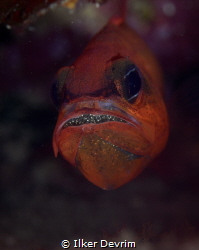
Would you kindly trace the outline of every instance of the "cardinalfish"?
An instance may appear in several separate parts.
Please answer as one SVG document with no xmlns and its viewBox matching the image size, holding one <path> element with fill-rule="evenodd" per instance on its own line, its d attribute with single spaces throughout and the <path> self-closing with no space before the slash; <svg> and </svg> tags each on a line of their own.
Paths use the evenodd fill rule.
<svg viewBox="0 0 199 250">
<path fill-rule="evenodd" d="M 53 145 L 55 157 L 59 153 L 72 165 L 78 168 L 87 179 L 94 184 L 103 189 L 115 189 L 132 180 L 163 150 L 166 144 L 168 136 L 168 118 L 163 96 L 163 84 L 161 71 L 156 60 L 148 47 L 138 34 L 129 27 L 128 27 L 123 18 L 112 18 L 106 26 L 96 35 L 92 39 L 86 47 L 83 52 L 73 65 L 64 67 L 59 70 L 54 84 L 52 88 L 55 104 L 59 109 L 59 114 L 58 119 L 53 136 Z"/>
</svg>

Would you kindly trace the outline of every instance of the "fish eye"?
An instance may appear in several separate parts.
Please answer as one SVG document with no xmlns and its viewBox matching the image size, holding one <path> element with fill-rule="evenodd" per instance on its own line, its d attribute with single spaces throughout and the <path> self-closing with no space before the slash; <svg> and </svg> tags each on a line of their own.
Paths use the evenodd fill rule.
<svg viewBox="0 0 199 250">
<path fill-rule="evenodd" d="M 70 67 L 62 67 L 58 72 L 54 82 L 51 89 L 51 98 L 55 106 L 59 109 L 64 101 L 66 100 L 65 95 L 65 85 L 66 79 L 69 73 L 70 69 Z"/>
<path fill-rule="evenodd" d="M 61 92 L 59 88 L 59 84 L 58 80 L 55 80 L 51 88 L 51 99 L 54 105 L 59 109 L 63 101 L 64 97 L 62 91 Z"/>
<path fill-rule="evenodd" d="M 124 97 L 128 102 L 132 102 L 138 95 L 140 91 L 142 84 L 142 79 L 140 74 L 137 68 L 135 66 L 129 70 L 128 71 L 125 75 L 124 78 Z"/>
</svg>

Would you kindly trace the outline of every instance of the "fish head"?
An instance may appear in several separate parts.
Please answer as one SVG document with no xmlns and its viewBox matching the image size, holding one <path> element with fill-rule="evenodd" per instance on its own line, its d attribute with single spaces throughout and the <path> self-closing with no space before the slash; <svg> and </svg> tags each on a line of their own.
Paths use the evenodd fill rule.
<svg viewBox="0 0 199 250">
<path fill-rule="evenodd" d="M 100 40 L 101 46 L 94 40 L 85 50 L 82 56 L 70 67 L 64 67 L 59 71 L 53 87 L 54 102 L 60 110 L 57 124 L 54 131 L 53 140 L 53 146 L 56 157 L 58 152 L 71 164 L 79 169 L 87 179 L 96 185 L 104 189 L 114 189 L 119 187 L 136 177 L 155 156 L 162 150 L 165 145 L 168 134 L 168 126 L 166 110 L 162 97 L 160 85 L 161 79 L 159 72 L 156 67 L 153 57 L 149 56 L 144 62 L 137 55 L 129 53 L 127 49 L 123 53 L 122 48 L 127 45 L 122 44 L 121 48 L 107 49 L 102 38 Z M 145 61 L 149 59 L 149 68 Z M 146 48 L 141 44 L 141 50 Z M 140 46 L 136 40 L 135 45 Z M 153 72 L 157 73 L 155 77 Z"/>
</svg>

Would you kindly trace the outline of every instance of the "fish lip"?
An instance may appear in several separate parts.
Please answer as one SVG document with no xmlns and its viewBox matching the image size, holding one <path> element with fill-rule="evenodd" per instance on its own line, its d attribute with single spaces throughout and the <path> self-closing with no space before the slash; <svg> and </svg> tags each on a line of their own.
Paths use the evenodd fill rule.
<svg viewBox="0 0 199 250">
<path fill-rule="evenodd" d="M 65 104 L 62 106 L 61 113 L 60 121 L 57 124 L 57 130 L 68 128 L 76 128 L 89 125 L 94 126 L 102 124 L 105 124 L 106 122 L 100 123 L 84 123 L 78 126 L 63 126 L 71 119 L 75 119 L 80 116 L 83 115 L 99 115 L 112 116 L 117 118 L 114 122 L 120 122 L 119 119 L 125 121 L 122 123 L 131 126 L 133 126 L 136 130 L 141 131 L 142 129 L 142 123 L 137 119 L 135 118 L 133 114 L 129 114 L 123 107 L 117 104 L 117 100 L 113 100 L 111 99 L 107 101 L 108 100 L 88 100 L 84 99 L 86 100 L 80 100 L 70 104 Z M 81 107 L 81 103 L 86 103 L 85 107 Z M 113 121 L 108 121 L 107 119 L 107 122 L 113 122 Z"/>
<path fill-rule="evenodd" d="M 108 114 L 94 114 L 90 113 L 88 114 L 82 114 L 78 116 L 76 116 L 67 120 L 62 126 L 62 128 L 66 128 L 72 126 L 79 126 L 87 124 L 99 124 L 107 122 L 120 122 L 127 123 L 127 121 L 117 116 Z"/>
<path fill-rule="evenodd" d="M 77 110 L 75 110 L 70 113 L 69 113 L 63 117 L 57 128 L 58 129 L 75 128 L 88 125 L 97 126 L 95 125 L 105 124 L 106 122 L 117 122 L 125 124 L 133 127 L 140 131 L 141 129 L 141 124 L 133 117 L 129 117 L 129 114 L 127 114 L 122 112 L 120 113 L 112 111 L 96 109 L 84 108 L 83 109 Z M 72 126 L 68 126 L 66 125 L 70 120 L 75 119 L 82 116 L 83 115 L 87 116 L 89 115 L 96 116 L 100 115 L 105 116 L 111 116 L 116 118 L 115 121 L 114 120 L 110 121 L 108 120 L 104 122 L 94 123 L 84 123 L 77 126 L 76 125 Z M 120 122 L 119 120 L 120 118 Z"/>
</svg>

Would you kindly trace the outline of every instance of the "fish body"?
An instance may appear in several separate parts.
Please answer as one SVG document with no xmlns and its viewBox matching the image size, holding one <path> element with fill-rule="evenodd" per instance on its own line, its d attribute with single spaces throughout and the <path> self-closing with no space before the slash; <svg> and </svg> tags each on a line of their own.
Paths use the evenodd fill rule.
<svg viewBox="0 0 199 250">
<path fill-rule="evenodd" d="M 119 187 L 133 179 L 146 167 L 148 163 L 164 149 L 167 141 L 169 130 L 167 113 L 163 97 L 163 84 L 161 71 L 153 55 L 145 43 L 136 32 L 131 29 L 121 20 L 112 19 L 89 43 L 79 58 L 69 67 L 64 67 L 59 70 L 56 80 L 53 86 L 54 101 L 59 109 L 59 114 L 58 119 L 53 136 L 53 145 L 55 156 L 59 153 L 72 165 L 77 167 L 89 181 L 104 189 L 114 189 Z"/>
</svg>

